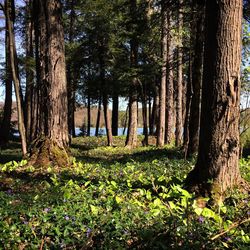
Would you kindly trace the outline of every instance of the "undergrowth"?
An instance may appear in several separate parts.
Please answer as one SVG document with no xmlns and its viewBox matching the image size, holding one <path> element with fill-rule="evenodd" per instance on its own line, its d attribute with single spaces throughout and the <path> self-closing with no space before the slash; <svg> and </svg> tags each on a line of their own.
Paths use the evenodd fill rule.
<svg viewBox="0 0 250 250">
<path fill-rule="evenodd" d="M 132 151 L 121 147 L 124 138 L 118 137 L 116 141 L 116 147 L 105 147 L 104 139 L 85 139 L 77 138 L 71 148 L 75 157 L 71 168 L 56 169 L 51 167 L 44 169 L 36 169 L 32 166 L 26 167 L 26 161 L 13 161 L 1 165 L 0 180 L 0 249 L 7 249 L 249 249 L 250 239 L 250 204 L 248 195 L 236 190 L 229 191 L 223 203 L 215 205 L 206 200 L 197 197 L 183 189 L 183 181 L 194 164 L 193 160 L 189 161 L 183 160 L 180 152 L 172 148 L 157 149 L 152 146 L 148 147 L 140 147 Z M 241 160 L 240 164 L 243 177 L 250 182 L 250 158 Z"/>
</svg>

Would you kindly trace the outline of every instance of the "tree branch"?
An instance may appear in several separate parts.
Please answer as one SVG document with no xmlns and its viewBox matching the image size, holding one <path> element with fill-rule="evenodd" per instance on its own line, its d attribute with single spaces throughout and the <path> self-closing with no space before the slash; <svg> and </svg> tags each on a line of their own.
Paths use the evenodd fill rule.
<svg viewBox="0 0 250 250">
<path fill-rule="evenodd" d="M 233 223 L 228 229 L 212 237 L 211 240 L 214 240 L 222 236 L 228 232 L 232 229 L 237 227 L 241 225 L 242 224 L 247 223 L 245 222 L 250 222 L 250 218 L 249 218 L 245 219 L 245 220 Z"/>
</svg>

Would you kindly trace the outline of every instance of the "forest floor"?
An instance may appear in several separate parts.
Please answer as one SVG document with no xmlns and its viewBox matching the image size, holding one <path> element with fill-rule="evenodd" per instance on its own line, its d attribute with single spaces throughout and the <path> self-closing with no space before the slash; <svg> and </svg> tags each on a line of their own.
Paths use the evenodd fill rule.
<svg viewBox="0 0 250 250">
<path fill-rule="evenodd" d="M 178 149 L 169 147 L 158 149 L 153 146 L 141 147 L 131 150 L 123 148 L 125 137 L 115 137 L 115 147 L 105 147 L 105 137 L 94 137 L 84 138 L 80 137 L 73 140 L 71 150 L 73 157 L 72 166 L 59 169 L 50 167 L 45 169 L 36 169 L 32 166 L 26 167 L 26 161 L 21 159 L 20 144 L 13 141 L 8 148 L 0 152 L 0 249 L 249 249 L 250 239 L 250 203 L 249 194 L 236 190 L 230 190 L 223 201 L 218 204 L 197 197 L 183 189 L 183 182 L 187 174 L 193 167 L 195 160 L 184 160 L 182 154 Z M 250 159 L 242 158 L 240 164 L 242 175 L 246 180 L 250 181 Z"/>
</svg>

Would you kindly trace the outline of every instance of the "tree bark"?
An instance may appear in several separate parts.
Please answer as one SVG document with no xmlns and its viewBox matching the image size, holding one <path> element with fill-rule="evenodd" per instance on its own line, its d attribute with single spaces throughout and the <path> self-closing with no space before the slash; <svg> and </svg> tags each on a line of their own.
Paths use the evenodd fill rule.
<svg viewBox="0 0 250 250">
<path fill-rule="evenodd" d="M 38 26 L 34 28 L 38 29 L 40 43 L 39 52 L 39 71 L 41 75 L 41 85 L 39 91 L 40 100 L 38 101 L 40 121 L 38 125 L 39 127 L 39 132 L 32 146 L 30 163 L 34 165 L 34 166 L 45 167 L 49 165 L 66 166 L 69 164 L 68 148 L 69 143 L 68 126 L 68 118 L 67 114 L 68 110 L 67 97 L 66 68 L 65 63 L 65 58 L 64 35 L 62 23 L 62 8 L 59 0 L 45 0 L 42 2 L 38 0 L 35 1 L 38 18 Z"/>
<path fill-rule="evenodd" d="M 5 56 L 6 64 L 5 62 L 6 67 L 5 80 L 5 98 L 3 114 L 3 118 L 1 122 L 0 131 L 0 146 L 4 146 L 5 145 L 9 142 L 11 125 L 12 102 L 12 73 L 10 63 L 10 55 L 9 38 L 9 34 L 7 25 L 7 21 L 6 23 L 5 40 Z"/>
<path fill-rule="evenodd" d="M 204 26 L 204 2 L 198 3 L 194 7 L 195 12 L 194 16 L 194 20 L 195 24 L 194 25 L 195 35 L 193 38 L 194 50 L 194 54 L 192 72 L 192 87 L 191 106 L 190 110 L 189 131 L 189 140 L 187 152 L 187 156 L 190 157 L 194 154 L 198 152 L 199 138 L 200 116 L 201 89 L 202 85 L 202 76 L 204 44 L 204 38 L 203 34 Z"/>
<path fill-rule="evenodd" d="M 204 194 L 209 193 L 222 194 L 229 188 L 231 188 L 240 183 L 241 179 L 239 168 L 239 150 L 240 146 L 239 139 L 239 123 L 240 81 L 241 45 L 242 0 L 211 0 L 206 2 L 205 37 L 204 72 L 203 78 L 202 101 L 201 120 L 199 149 L 197 162 L 194 169 L 189 174 L 186 181 L 190 188 Z"/>
<path fill-rule="evenodd" d="M 177 62 L 178 66 L 177 71 L 177 78 L 176 95 L 177 93 L 176 102 L 176 121 L 175 140 L 175 144 L 178 148 L 180 146 L 182 141 L 183 127 L 183 118 L 182 109 L 183 89 L 183 61 L 182 42 L 183 22 L 183 16 L 182 11 L 183 0 L 179 0 L 178 5 L 179 3 L 178 14 L 178 37 L 177 58 Z"/>
<path fill-rule="evenodd" d="M 166 98 L 167 98 L 166 105 L 166 122 L 165 137 L 165 141 L 168 145 L 169 144 L 171 143 L 174 137 L 174 129 L 173 131 L 174 123 L 174 84 L 173 63 L 173 59 L 174 51 L 173 42 L 172 25 L 172 21 L 171 17 L 172 13 L 169 9 L 168 11 L 168 25 L 169 29 L 168 36 L 168 61 L 167 59 L 168 65 L 167 63 L 168 69 L 167 83 Z"/>
<path fill-rule="evenodd" d="M 138 117 L 137 112 L 138 108 L 137 104 L 138 98 L 137 87 L 138 89 L 138 80 L 136 75 L 132 77 L 132 81 L 130 86 L 129 97 L 129 120 L 128 131 L 126 141 L 126 147 L 131 148 L 133 148 L 137 146 L 137 126 L 138 120 L 137 122 Z M 131 38 L 130 43 L 131 48 L 130 51 L 130 59 L 131 69 L 135 69 L 137 67 L 138 61 L 138 42 L 136 36 L 135 31 L 133 31 L 134 33 Z M 132 21 L 136 26 L 136 22 L 137 16 L 136 18 L 137 10 L 136 12 L 137 6 L 136 0 L 130 0 L 130 12 Z"/>
<path fill-rule="evenodd" d="M 118 126 L 119 110 L 119 97 L 117 93 L 114 93 L 113 96 L 113 101 L 112 118 L 112 134 L 113 136 L 117 136 L 118 134 L 118 128 L 119 124 Z"/>
<path fill-rule="evenodd" d="M 33 70 L 32 70 L 30 65 L 33 60 L 34 57 L 33 52 L 33 31 L 34 29 L 32 17 L 32 5 L 31 1 L 27 1 L 26 12 L 26 82 L 25 103 L 25 117 L 26 137 L 26 141 L 29 146 L 32 141 L 32 131 L 33 127 L 32 126 L 33 100 L 32 100 L 34 89 L 34 75 Z"/>
<path fill-rule="evenodd" d="M 166 118 L 166 90 L 167 70 L 168 49 L 168 26 L 167 7 L 163 0 L 161 13 L 162 17 L 162 35 L 161 42 L 162 58 L 161 79 L 160 89 L 159 102 L 159 119 L 157 131 L 157 147 L 163 147 L 165 143 L 165 130 L 166 124 L 165 126 Z"/>
<path fill-rule="evenodd" d="M 15 39 L 14 32 L 14 19 L 13 15 L 14 11 L 12 8 L 14 8 L 14 3 L 10 0 L 6 0 L 5 4 L 6 8 L 6 16 L 7 30 L 9 34 L 9 41 L 10 63 L 15 90 L 18 118 L 18 127 L 21 139 L 22 149 L 23 156 L 25 156 L 27 153 L 26 132 L 24 123 L 24 119 L 23 104 L 22 95 L 20 87 L 20 82 L 18 73 L 18 69 L 16 53 Z"/>
</svg>

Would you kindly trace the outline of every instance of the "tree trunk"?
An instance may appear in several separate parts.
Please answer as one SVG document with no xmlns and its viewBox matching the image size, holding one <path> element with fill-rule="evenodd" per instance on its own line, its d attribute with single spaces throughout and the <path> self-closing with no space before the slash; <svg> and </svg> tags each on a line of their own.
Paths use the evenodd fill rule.
<svg viewBox="0 0 250 250">
<path fill-rule="evenodd" d="M 189 174 L 186 181 L 190 188 L 201 193 L 207 194 L 215 193 L 219 195 L 224 193 L 227 188 L 231 188 L 240 183 L 241 179 L 239 168 L 239 150 L 240 146 L 239 139 L 239 123 L 240 81 L 241 45 L 242 0 L 211 0 L 206 2 L 205 39 L 204 70 L 203 79 L 202 102 L 199 150 L 197 162 L 195 168 Z"/>
<path fill-rule="evenodd" d="M 106 131 L 107 138 L 107 142 L 108 146 L 112 146 L 113 142 L 112 133 L 112 129 L 111 124 L 109 111 L 108 106 L 108 97 L 107 88 L 108 88 L 105 77 L 105 60 L 104 62 L 105 54 L 105 47 L 104 40 L 101 36 L 98 42 L 99 42 L 99 50 L 100 76 L 100 80 L 103 90 L 103 102 L 104 116 Z"/>
<path fill-rule="evenodd" d="M 110 119 L 110 116 L 108 106 L 108 100 L 107 95 L 104 95 L 103 97 L 103 101 L 104 117 L 106 130 L 107 138 L 107 144 L 108 146 L 112 146 L 113 142 L 112 131 Z"/>
<path fill-rule="evenodd" d="M 119 97 L 117 93 L 114 93 L 113 96 L 113 101 L 112 118 L 112 134 L 113 136 L 117 136 L 118 134 L 118 128 L 119 124 L 118 126 L 119 110 Z"/>
<path fill-rule="evenodd" d="M 43 113 L 40 119 L 39 128 L 39 133 L 32 146 L 30 163 L 36 166 L 45 167 L 49 165 L 66 166 L 69 164 L 68 149 L 69 142 L 68 129 L 68 118 L 67 114 L 68 110 L 67 97 L 66 68 L 65 63 L 65 58 L 64 35 L 62 23 L 62 8 L 59 0 L 44 0 L 43 2 L 35 0 L 37 14 L 35 13 L 39 18 L 38 24 L 35 28 L 39 30 L 40 42 L 39 65 L 41 76 L 41 85 L 39 91 L 39 95 L 43 97 L 39 101 L 39 116 Z"/>
<path fill-rule="evenodd" d="M 182 11 L 183 0 L 179 0 L 178 19 L 178 32 L 179 40 L 178 38 L 177 57 L 177 62 L 178 66 L 177 71 L 177 77 L 176 96 L 177 94 L 176 101 L 176 121 L 175 140 L 175 144 L 178 148 L 181 144 L 182 138 L 183 125 L 182 121 L 183 121 L 182 107 L 183 87 L 183 61 L 182 44 L 183 16 Z"/>
<path fill-rule="evenodd" d="M 159 111 L 159 88 L 156 83 L 155 89 L 155 93 L 153 101 L 153 106 L 152 111 L 151 122 L 152 126 L 151 128 L 152 134 L 150 135 L 157 135 L 157 130 L 158 130 L 157 126 L 157 122 L 159 119 L 159 114 L 160 116 Z"/>
<path fill-rule="evenodd" d="M 138 81 L 137 76 L 133 76 L 133 78 L 130 86 L 129 105 L 129 120 L 128 131 L 126 141 L 126 147 L 131 148 L 133 148 L 137 146 L 137 129 L 138 117 L 137 112 L 138 108 L 137 104 L 138 98 L 137 90 L 138 86 Z M 135 31 L 133 29 L 133 33 L 130 42 L 131 49 L 130 50 L 130 60 L 131 68 L 133 69 L 137 67 L 138 61 L 138 42 L 136 36 L 137 35 Z M 130 10 L 131 18 L 134 24 L 136 25 L 137 13 L 137 5 L 136 0 L 130 0 Z"/>
<path fill-rule="evenodd" d="M 90 93 L 88 93 L 87 102 L 87 136 L 90 136 L 91 130 L 91 106 Z"/>
<path fill-rule="evenodd" d="M 147 102 L 147 93 L 146 84 L 145 84 L 141 86 L 142 88 L 142 108 L 143 124 L 143 132 L 144 136 L 143 143 L 144 146 L 148 146 L 148 119 Z"/>
<path fill-rule="evenodd" d="M 73 62 L 71 61 L 70 60 L 67 64 L 67 77 L 68 101 L 68 122 L 69 134 L 71 134 L 73 138 L 74 137 L 76 136 L 75 131 L 75 121 L 74 117 L 75 107 L 75 74 L 73 74 Z M 74 8 L 75 4 L 75 0 L 71 0 L 70 5 L 70 22 L 69 39 L 69 43 L 72 43 L 74 40 L 74 32 L 75 16 L 75 12 Z"/>
<path fill-rule="evenodd" d="M 0 146 L 2 146 L 6 145 L 9 141 L 11 125 L 12 102 L 12 73 L 10 63 L 10 57 L 9 34 L 7 24 L 6 22 L 5 42 L 5 57 L 6 63 L 5 84 L 5 98 L 3 114 L 3 118 L 1 122 L 0 131 Z"/>
<path fill-rule="evenodd" d="M 189 140 L 187 152 L 187 156 L 190 157 L 198 151 L 199 139 L 200 115 L 201 90 L 202 84 L 202 76 L 203 60 L 204 38 L 203 34 L 204 18 L 204 3 L 200 3 L 199 6 L 197 3 L 194 9 L 196 14 L 194 16 L 195 26 L 194 31 L 195 29 L 195 36 L 193 37 L 194 51 L 194 55 L 192 71 L 192 89 L 191 106 L 190 110 L 189 131 Z"/>
<path fill-rule="evenodd" d="M 5 4 L 6 8 L 6 16 L 7 30 L 9 34 L 9 40 L 10 64 L 12 73 L 12 77 L 14 84 L 15 89 L 16 99 L 18 118 L 18 127 L 21 139 L 23 157 L 27 154 L 26 133 L 24 122 L 23 104 L 22 95 L 20 87 L 20 82 L 19 78 L 18 71 L 16 52 L 15 40 L 14 31 L 14 20 L 13 15 L 14 11 L 12 8 L 14 7 L 13 3 L 9 0 L 6 0 Z"/>
<path fill-rule="evenodd" d="M 100 97 L 98 104 L 98 109 L 96 123 L 96 127 L 95 136 L 98 136 L 99 134 L 100 121 L 101 111 L 101 106 L 102 100 Z"/>
<path fill-rule="evenodd" d="M 32 121 L 33 105 L 32 98 L 33 100 L 34 84 L 34 74 L 30 64 L 34 57 L 33 54 L 33 30 L 32 10 L 32 5 L 31 1 L 27 1 L 26 12 L 26 19 L 27 17 L 26 24 L 26 82 L 25 103 L 25 117 L 26 135 L 26 139 L 28 146 L 32 141 Z"/>
<path fill-rule="evenodd" d="M 172 37 L 173 35 L 171 30 L 172 24 L 171 16 L 172 12 L 168 10 L 168 25 L 169 29 L 168 36 L 168 66 L 168 73 L 167 82 L 166 99 L 167 97 L 166 106 L 166 122 L 165 137 L 165 141 L 168 145 L 169 144 L 171 143 L 174 137 L 173 135 L 174 115 L 174 84 L 173 63 L 173 53 L 174 55 L 173 39 Z"/>
<path fill-rule="evenodd" d="M 125 116 L 123 124 L 123 130 L 122 134 L 125 135 L 126 130 L 127 126 L 128 114 L 129 105 L 126 109 Z"/>
<path fill-rule="evenodd" d="M 159 104 L 159 119 L 157 133 L 157 146 L 159 147 L 163 147 L 165 143 L 165 130 L 166 124 L 165 126 L 166 118 L 166 90 L 167 70 L 168 49 L 167 43 L 168 45 L 168 25 L 167 8 L 166 3 L 163 3 L 161 9 L 162 7 L 161 13 L 162 17 L 162 34 L 161 43 L 162 49 L 162 58 L 161 79 L 160 89 Z"/>
</svg>

